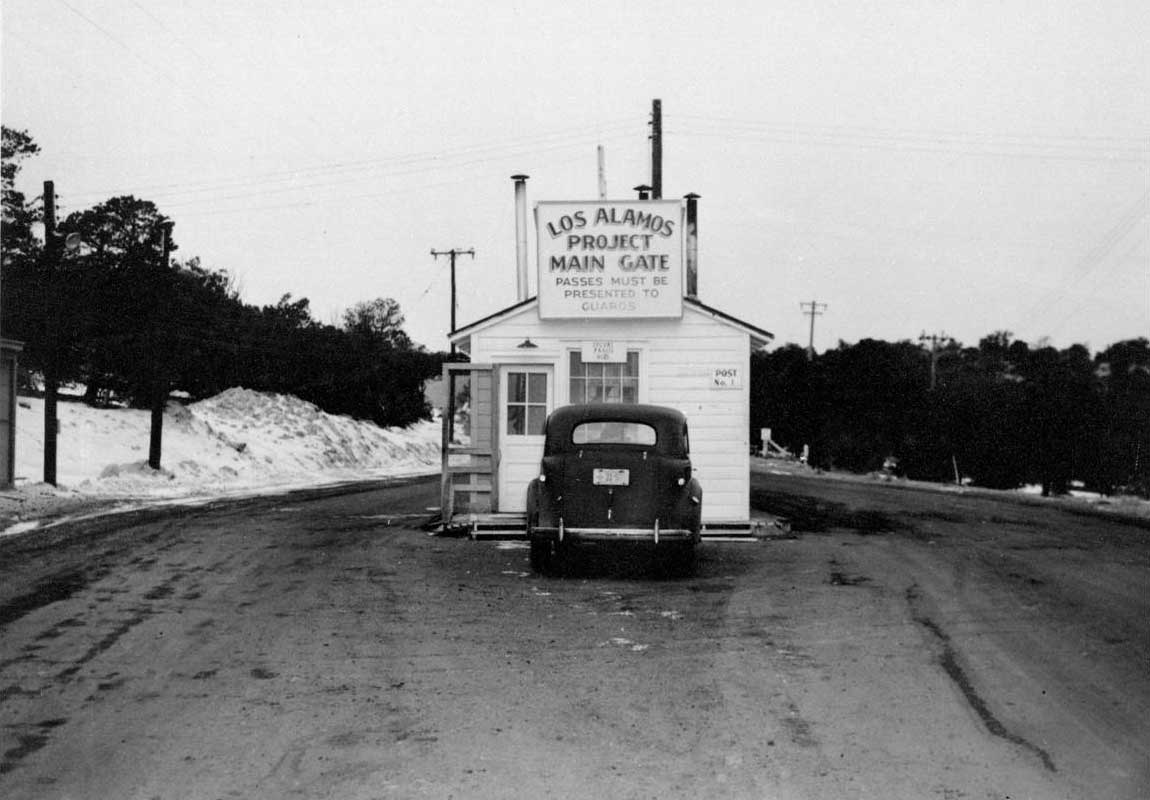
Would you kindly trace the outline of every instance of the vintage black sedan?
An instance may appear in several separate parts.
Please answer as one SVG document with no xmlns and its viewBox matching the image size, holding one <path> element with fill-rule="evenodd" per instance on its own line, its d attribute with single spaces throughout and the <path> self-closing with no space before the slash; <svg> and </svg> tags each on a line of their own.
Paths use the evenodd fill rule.
<svg viewBox="0 0 1150 800">
<path fill-rule="evenodd" d="M 700 537 L 702 488 L 692 474 L 686 417 L 677 410 L 660 406 L 628 404 L 587 404 L 559 407 L 546 419 L 544 452 L 539 476 L 528 485 L 526 527 L 533 569 L 547 574 L 563 567 L 573 548 L 584 544 L 611 545 L 623 543 L 651 548 L 658 561 L 683 571 L 691 569 Z"/>
</svg>

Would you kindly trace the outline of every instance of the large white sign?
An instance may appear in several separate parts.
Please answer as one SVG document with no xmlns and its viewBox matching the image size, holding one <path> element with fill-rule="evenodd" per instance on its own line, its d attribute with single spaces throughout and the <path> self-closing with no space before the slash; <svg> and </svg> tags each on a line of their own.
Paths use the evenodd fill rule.
<svg viewBox="0 0 1150 800">
<path fill-rule="evenodd" d="M 541 202 L 535 206 L 538 245 L 538 291 L 540 318 L 598 318 L 681 317 L 682 311 L 683 279 L 683 207 L 678 200 L 625 201 Z"/>
</svg>

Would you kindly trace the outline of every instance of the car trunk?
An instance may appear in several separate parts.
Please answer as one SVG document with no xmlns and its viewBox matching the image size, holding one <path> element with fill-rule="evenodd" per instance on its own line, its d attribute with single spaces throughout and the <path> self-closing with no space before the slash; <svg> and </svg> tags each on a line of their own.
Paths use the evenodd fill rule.
<svg viewBox="0 0 1150 800">
<path fill-rule="evenodd" d="M 567 488 L 562 503 L 565 526 L 603 528 L 652 527 L 662 505 L 667 476 L 660 475 L 646 453 L 642 451 L 604 447 L 584 450 L 565 458 L 564 473 Z"/>
</svg>

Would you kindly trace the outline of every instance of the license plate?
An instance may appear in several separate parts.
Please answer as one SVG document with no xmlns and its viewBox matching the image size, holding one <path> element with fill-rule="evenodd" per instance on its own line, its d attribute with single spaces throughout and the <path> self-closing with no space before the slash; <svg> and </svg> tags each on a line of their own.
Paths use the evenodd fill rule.
<svg viewBox="0 0 1150 800">
<path fill-rule="evenodd" d="M 629 485 L 629 469 L 597 469 L 593 469 L 593 484 L 607 486 L 625 486 Z"/>
</svg>

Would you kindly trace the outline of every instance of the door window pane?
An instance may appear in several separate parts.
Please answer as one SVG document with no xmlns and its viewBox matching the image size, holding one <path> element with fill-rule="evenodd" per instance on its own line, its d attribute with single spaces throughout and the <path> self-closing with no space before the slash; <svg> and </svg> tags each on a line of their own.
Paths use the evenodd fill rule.
<svg viewBox="0 0 1150 800">
<path fill-rule="evenodd" d="M 527 379 L 527 374 L 519 372 L 511 372 L 508 378 L 508 393 L 510 402 L 521 403 L 527 401 L 527 391 L 526 387 Z"/>
<path fill-rule="evenodd" d="M 524 405 L 509 404 L 507 410 L 507 431 L 509 435 L 524 435 L 526 430 L 525 415 L 526 410 Z"/>
<path fill-rule="evenodd" d="M 530 405 L 527 408 L 527 435 L 542 435 L 544 431 L 546 416 L 546 406 Z"/>
<path fill-rule="evenodd" d="M 532 404 L 546 403 L 546 398 L 547 376 L 541 373 L 532 373 L 528 375 L 528 384 L 527 401 Z"/>
<path fill-rule="evenodd" d="M 542 372 L 509 372 L 507 376 L 506 425 L 507 434 L 511 436 L 539 435 L 543 433 L 548 405 L 548 376 Z"/>
</svg>

